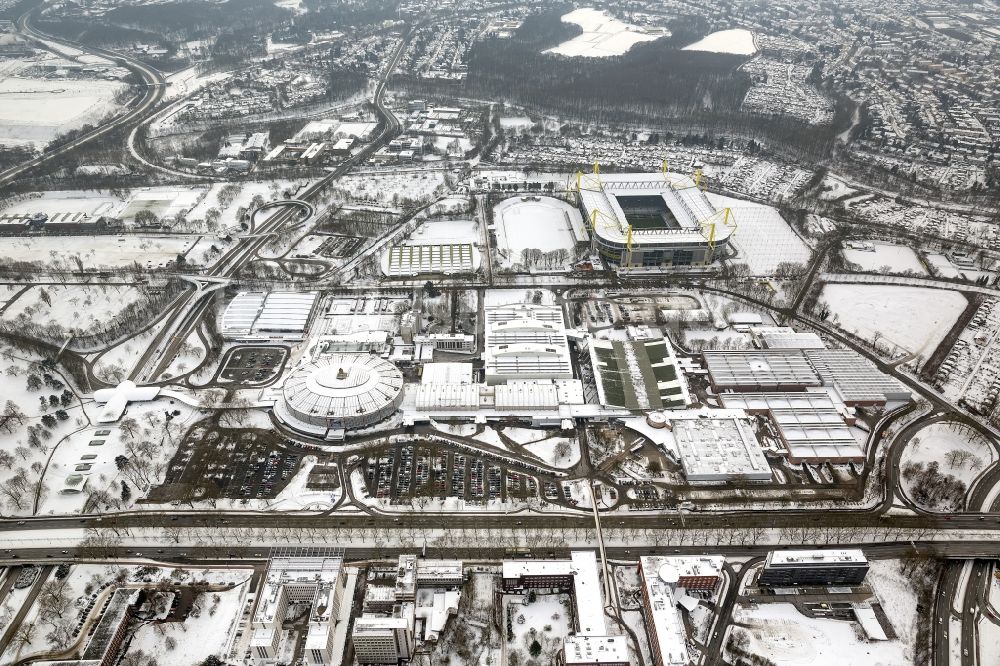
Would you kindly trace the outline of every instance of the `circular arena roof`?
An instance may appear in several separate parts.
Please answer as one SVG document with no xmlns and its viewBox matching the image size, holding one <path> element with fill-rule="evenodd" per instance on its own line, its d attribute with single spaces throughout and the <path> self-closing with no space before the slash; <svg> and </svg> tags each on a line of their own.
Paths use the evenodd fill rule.
<svg viewBox="0 0 1000 666">
<path fill-rule="evenodd" d="M 402 399 L 403 378 L 401 372 L 392 364 L 376 356 L 365 354 L 331 354 L 296 369 L 284 383 L 278 414 L 294 428 L 300 423 L 309 426 L 301 429 L 312 431 L 319 429 L 338 428 L 348 429 L 364 427 L 381 421 L 396 411 Z"/>
</svg>

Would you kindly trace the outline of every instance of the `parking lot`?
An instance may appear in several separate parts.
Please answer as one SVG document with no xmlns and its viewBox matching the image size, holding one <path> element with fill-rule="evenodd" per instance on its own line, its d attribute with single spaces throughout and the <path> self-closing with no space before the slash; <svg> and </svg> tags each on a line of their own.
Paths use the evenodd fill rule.
<svg viewBox="0 0 1000 666">
<path fill-rule="evenodd" d="M 383 454 L 367 458 L 362 467 L 368 492 L 371 496 L 395 503 L 407 503 L 417 497 L 456 498 L 475 503 L 500 500 L 521 500 L 538 497 L 538 482 L 534 477 L 495 461 L 482 457 L 417 445 L 403 445 L 397 451 L 387 450 Z"/>
<path fill-rule="evenodd" d="M 272 499 L 282 490 L 298 468 L 303 454 L 282 448 L 283 440 L 273 433 L 257 430 L 215 429 L 196 427 L 189 432 L 169 463 L 163 485 L 154 488 L 150 495 L 151 501 L 182 501 L 188 499 L 230 498 L 235 499 Z"/>
<path fill-rule="evenodd" d="M 234 383 L 246 385 L 263 385 L 273 380 L 280 372 L 288 356 L 288 348 L 273 346 L 242 346 L 229 350 L 221 363 L 216 378 L 216 383 Z"/>
</svg>

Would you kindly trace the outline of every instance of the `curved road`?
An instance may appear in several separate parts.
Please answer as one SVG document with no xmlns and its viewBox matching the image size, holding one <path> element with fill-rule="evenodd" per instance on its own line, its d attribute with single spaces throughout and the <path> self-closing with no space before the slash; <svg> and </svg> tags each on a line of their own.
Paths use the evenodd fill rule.
<svg viewBox="0 0 1000 666">
<path fill-rule="evenodd" d="M 109 122 L 97 127 L 66 143 L 45 152 L 19 165 L 0 172 L 0 186 L 7 185 L 26 172 L 57 157 L 61 156 L 94 139 L 121 127 L 142 119 L 156 107 L 162 97 L 166 83 L 161 74 L 156 70 L 134 58 L 114 52 L 61 39 L 39 32 L 32 27 L 30 21 L 37 8 L 29 11 L 18 18 L 16 24 L 19 32 L 37 43 L 53 42 L 92 53 L 107 58 L 139 75 L 143 79 L 145 88 L 143 96 L 138 103 L 125 113 L 116 117 Z"/>
</svg>

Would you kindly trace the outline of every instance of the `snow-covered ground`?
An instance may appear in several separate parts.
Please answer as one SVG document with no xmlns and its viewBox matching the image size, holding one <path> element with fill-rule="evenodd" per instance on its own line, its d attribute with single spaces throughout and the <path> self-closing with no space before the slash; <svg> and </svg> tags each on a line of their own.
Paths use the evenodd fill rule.
<svg viewBox="0 0 1000 666">
<path fill-rule="evenodd" d="M 878 338 L 881 344 L 904 351 L 929 357 L 947 334 L 967 305 L 966 299 L 961 293 L 938 289 L 890 285 L 828 284 L 823 289 L 820 299 L 828 304 L 840 328 L 871 341 Z"/>
<path fill-rule="evenodd" d="M 571 603 L 567 594 L 558 595 L 537 595 L 532 603 L 528 603 L 528 595 L 520 596 L 506 595 L 502 598 L 511 610 L 513 619 L 511 625 L 514 636 L 508 641 L 507 648 L 508 655 L 518 651 L 526 658 L 533 642 L 537 641 L 542 649 L 543 662 L 548 663 L 560 649 L 563 641 L 573 630 L 572 624 Z M 523 601 L 525 605 L 519 605 Z"/>
<path fill-rule="evenodd" d="M 862 271 L 875 271 L 882 272 L 883 267 L 888 266 L 891 273 L 900 273 L 911 271 L 918 274 L 925 275 L 926 271 L 916 253 L 910 248 L 906 246 L 878 243 L 871 243 L 873 251 L 845 248 L 843 252 L 844 257 L 848 262 L 858 265 Z"/>
<path fill-rule="evenodd" d="M 471 220 L 433 220 L 421 223 L 408 239 L 406 245 L 446 244 L 451 243 L 467 243 L 476 244 L 479 240 L 478 223 Z"/>
<path fill-rule="evenodd" d="M 745 625 L 751 639 L 748 651 L 770 660 L 778 666 L 840 666 L 845 663 L 872 666 L 899 666 L 908 663 L 901 643 L 897 641 L 867 642 L 859 638 L 851 622 L 828 619 L 809 618 L 799 613 L 793 605 L 788 603 L 760 604 L 754 609 L 738 607 L 734 612 L 734 621 Z"/>
<path fill-rule="evenodd" d="M 34 144 L 41 147 L 51 141 L 58 135 L 87 124 L 94 124 L 107 114 L 115 111 L 114 95 L 126 87 L 119 81 L 62 79 L 23 78 L 12 76 L 0 77 L 0 97 L 3 101 L 0 105 L 0 145 L 17 145 Z"/>
<path fill-rule="evenodd" d="M 900 461 L 900 467 L 910 462 L 927 464 L 931 462 L 937 462 L 942 473 L 951 475 L 962 481 L 968 486 L 996 459 L 996 451 L 982 436 L 963 425 L 953 422 L 938 422 L 924 428 L 907 444 Z M 951 452 L 959 452 L 958 456 L 946 456 Z"/>
<path fill-rule="evenodd" d="M 579 210 L 566 202 L 550 197 L 539 197 L 535 200 L 526 200 L 515 196 L 502 202 L 494 208 L 498 255 L 501 264 L 508 267 L 523 263 L 522 251 L 532 248 L 546 253 L 561 249 L 566 250 L 566 258 L 556 267 L 565 268 L 571 262 L 576 241 L 573 229 L 583 230 L 583 219 Z"/>
<path fill-rule="evenodd" d="M 580 450 L 578 441 L 574 438 L 552 437 L 547 439 L 525 445 L 526 449 L 550 465 L 562 468 L 572 468 L 580 459 Z"/>
<path fill-rule="evenodd" d="M 544 52 L 573 57 L 604 57 L 624 54 L 636 44 L 654 40 L 664 35 L 658 34 L 654 35 L 643 32 L 638 27 L 622 22 L 603 11 L 591 8 L 579 8 L 561 17 L 562 21 L 579 25 L 583 30 L 582 34 Z"/>
<path fill-rule="evenodd" d="M 23 317 L 36 324 L 44 325 L 50 323 L 69 329 L 77 329 L 86 333 L 102 330 L 109 320 L 130 304 L 142 299 L 142 294 L 136 288 L 117 285 L 93 286 L 72 285 L 68 286 L 49 285 L 32 287 L 9 305 L 2 315 L 3 320 L 10 321 Z"/>
<path fill-rule="evenodd" d="M 239 619 L 239 615 L 248 582 L 229 590 L 202 593 L 204 598 L 197 616 L 192 613 L 182 622 L 166 622 L 159 624 L 144 624 L 138 628 L 128 649 L 128 653 L 143 652 L 147 655 L 159 658 L 161 662 L 172 664 L 198 664 L 210 656 L 221 656 Z"/>
<path fill-rule="evenodd" d="M 66 238 L 54 237 L 8 238 L 0 248 L 0 257 L 16 261 L 37 262 L 71 270 L 78 270 L 74 257 L 79 257 L 84 269 L 123 268 L 137 264 L 145 268 L 161 268 L 190 250 L 196 242 L 197 237 L 128 234 L 119 236 L 109 235 L 93 237 L 76 237 L 68 248 Z"/>
<path fill-rule="evenodd" d="M 711 33 L 700 40 L 685 47 L 684 50 L 741 55 L 751 55 L 757 51 L 752 31 L 744 29 L 729 29 Z"/>
<path fill-rule="evenodd" d="M 917 636 L 917 609 L 918 601 L 914 591 L 914 583 L 901 569 L 900 560 L 869 560 L 870 569 L 867 580 L 875 593 L 903 646 L 906 656 L 911 657 Z"/>
</svg>

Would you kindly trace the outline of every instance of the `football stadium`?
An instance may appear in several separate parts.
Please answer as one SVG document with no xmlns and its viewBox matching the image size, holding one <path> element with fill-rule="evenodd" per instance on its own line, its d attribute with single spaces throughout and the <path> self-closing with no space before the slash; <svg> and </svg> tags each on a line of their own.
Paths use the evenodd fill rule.
<svg viewBox="0 0 1000 666">
<path fill-rule="evenodd" d="M 593 174 L 578 174 L 579 202 L 584 216 L 591 228 L 594 248 L 606 262 L 621 268 L 642 268 L 704 266 L 726 255 L 730 238 L 737 227 L 730 208 L 716 209 L 693 178 L 665 172 L 657 173 L 598 174 L 596 167 Z"/>
</svg>

